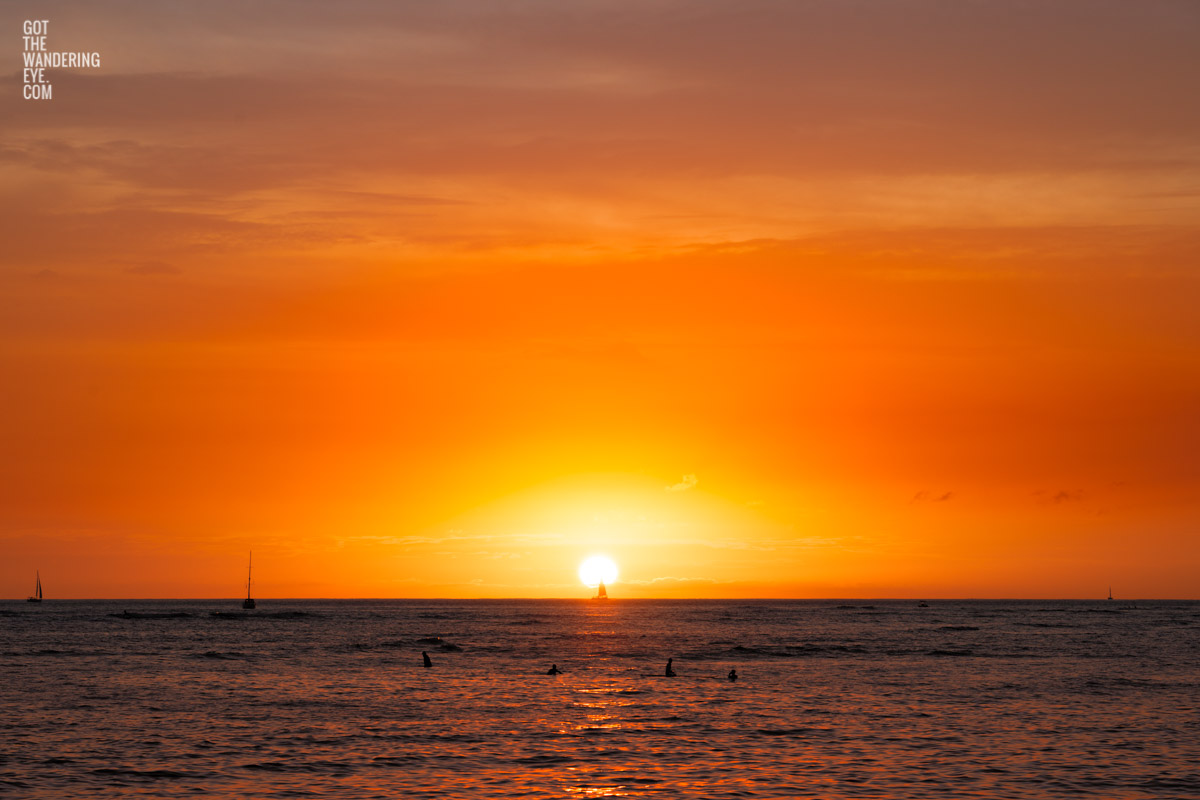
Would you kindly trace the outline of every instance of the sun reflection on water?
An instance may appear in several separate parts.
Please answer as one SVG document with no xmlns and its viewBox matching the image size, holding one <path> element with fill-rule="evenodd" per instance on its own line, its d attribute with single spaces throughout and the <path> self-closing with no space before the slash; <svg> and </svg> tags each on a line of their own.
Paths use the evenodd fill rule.
<svg viewBox="0 0 1200 800">
<path fill-rule="evenodd" d="M 564 790 L 570 794 L 588 798 L 617 797 L 625 797 L 632 796 L 626 791 L 626 787 L 618 785 L 609 787 L 568 787 Z"/>
</svg>

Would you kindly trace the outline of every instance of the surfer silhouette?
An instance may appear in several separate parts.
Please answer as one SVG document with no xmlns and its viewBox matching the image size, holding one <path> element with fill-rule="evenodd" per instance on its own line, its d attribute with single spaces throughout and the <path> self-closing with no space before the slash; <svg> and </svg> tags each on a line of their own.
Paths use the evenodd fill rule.
<svg viewBox="0 0 1200 800">
<path fill-rule="evenodd" d="M 548 675 L 557 675 L 562 674 L 562 671 L 558 669 L 556 664 L 552 664 L 552 666 L 547 672 Z"/>
<path fill-rule="evenodd" d="M 731 669 L 728 674 L 728 680 L 732 682 L 737 680 L 738 676 L 736 670 L 737 669 Z"/>
<path fill-rule="evenodd" d="M 426 651 L 422 651 L 423 663 L 423 667 L 429 668 L 433 666 L 432 662 Z"/>
<path fill-rule="evenodd" d="M 673 658 L 669 658 L 665 670 L 665 677 L 675 677 L 676 674 L 672 666 Z"/>
</svg>

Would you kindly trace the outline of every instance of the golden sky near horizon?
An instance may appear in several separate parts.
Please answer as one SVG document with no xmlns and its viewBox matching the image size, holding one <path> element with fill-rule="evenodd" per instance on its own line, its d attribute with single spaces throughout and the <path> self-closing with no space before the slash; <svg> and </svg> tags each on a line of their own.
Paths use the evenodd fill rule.
<svg viewBox="0 0 1200 800">
<path fill-rule="evenodd" d="M 255 549 L 256 594 L 265 597 L 587 597 L 575 573 L 584 556 L 605 552 L 621 566 L 613 597 L 1099 597 L 1199 597 L 1200 555 L 1200 6 L 1186 2 L 584 3 L 14 2 L 0 6 L 0 299 L 0 584 L 6 597 L 30 593 L 37 568 L 51 597 L 230 597 L 242 592 L 246 551 Z M 21 22 L 47 19 L 49 49 L 99 51 L 101 68 L 51 70 L 53 100 L 22 100 Z"/>
</svg>

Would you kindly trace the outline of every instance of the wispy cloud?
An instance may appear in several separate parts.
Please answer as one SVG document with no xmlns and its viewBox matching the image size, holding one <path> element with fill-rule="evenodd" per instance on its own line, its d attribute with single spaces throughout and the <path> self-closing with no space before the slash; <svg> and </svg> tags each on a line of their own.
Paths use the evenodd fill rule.
<svg viewBox="0 0 1200 800">
<path fill-rule="evenodd" d="M 685 474 L 680 482 L 673 485 L 665 487 L 665 491 L 678 492 L 687 491 L 697 486 L 698 480 L 695 474 Z"/>
<path fill-rule="evenodd" d="M 1038 490 L 1033 493 L 1039 503 L 1047 505 L 1060 505 L 1065 503 L 1078 502 L 1083 500 L 1085 496 L 1083 491 L 1077 490 L 1060 489 L 1056 491 L 1046 490 Z"/>
<path fill-rule="evenodd" d="M 678 577 L 674 576 L 663 576 L 647 580 L 624 580 L 621 582 L 628 585 L 641 586 L 656 586 L 661 587 L 665 586 L 680 585 L 699 584 L 710 585 L 731 582 L 707 578 Z"/>
<path fill-rule="evenodd" d="M 445 545 L 452 542 L 496 543 L 500 544 L 533 546 L 540 545 L 558 545 L 568 541 L 563 534 L 553 532 L 543 533 L 472 534 L 455 529 L 441 535 L 389 535 L 365 534 L 342 537 L 338 541 L 347 542 L 362 542 L 401 547 L 420 547 L 436 545 Z"/>
</svg>

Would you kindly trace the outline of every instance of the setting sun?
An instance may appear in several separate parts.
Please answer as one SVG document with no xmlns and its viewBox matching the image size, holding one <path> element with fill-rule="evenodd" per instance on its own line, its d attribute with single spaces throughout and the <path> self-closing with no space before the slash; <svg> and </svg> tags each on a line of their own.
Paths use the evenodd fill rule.
<svg viewBox="0 0 1200 800">
<path fill-rule="evenodd" d="M 601 583 L 610 584 L 614 582 L 618 575 L 618 568 L 614 561 L 606 556 L 597 555 L 584 559 L 579 568 L 579 577 L 584 584 L 590 587 L 597 586 Z"/>
</svg>

